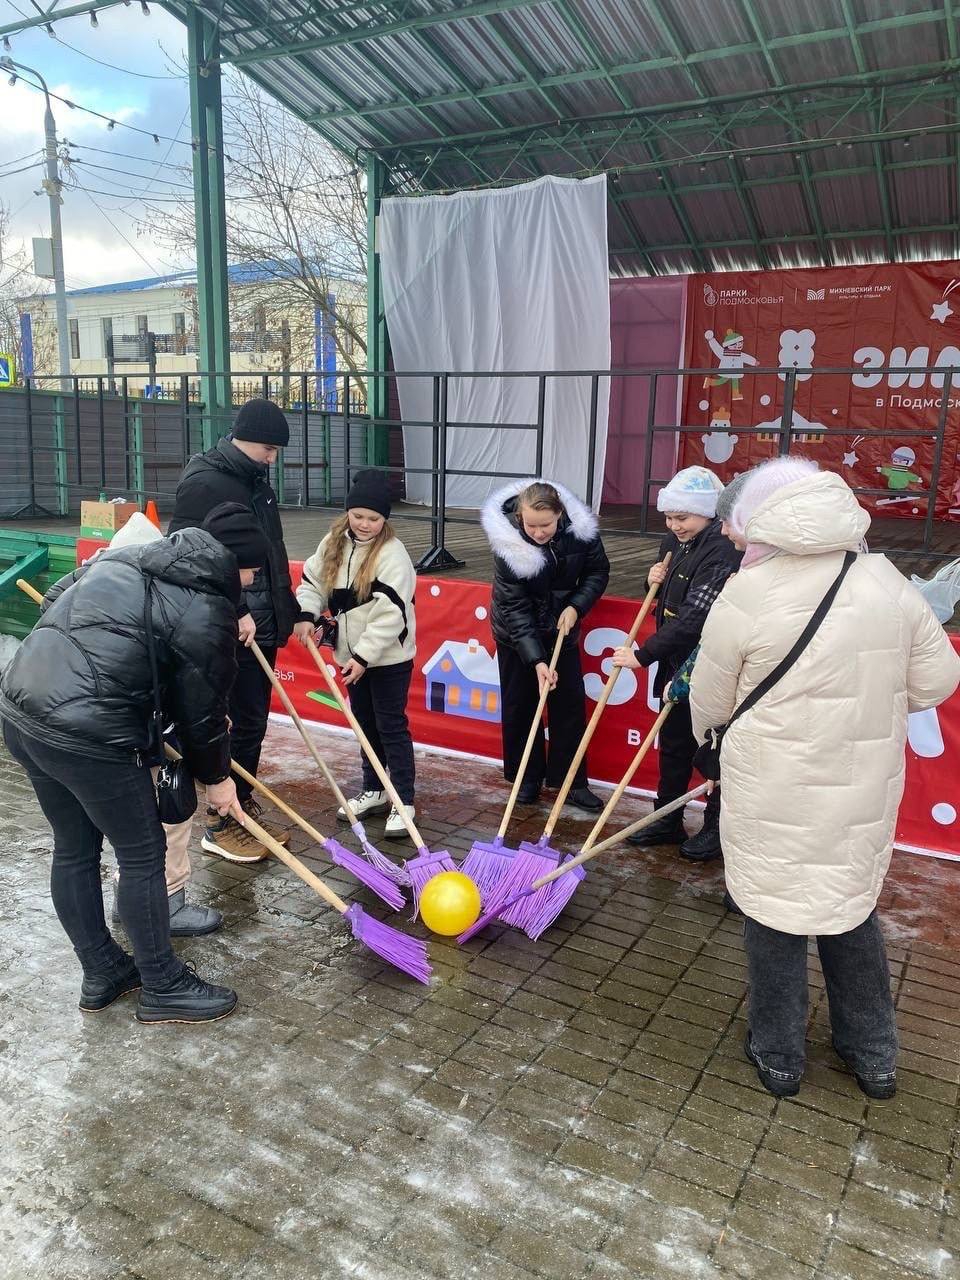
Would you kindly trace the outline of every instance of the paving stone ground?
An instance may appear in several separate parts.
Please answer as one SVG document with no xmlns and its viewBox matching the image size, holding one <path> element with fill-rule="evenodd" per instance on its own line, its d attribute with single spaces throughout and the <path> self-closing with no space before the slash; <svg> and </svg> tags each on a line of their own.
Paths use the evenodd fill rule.
<svg viewBox="0 0 960 1280">
<path fill-rule="evenodd" d="M 51 839 L 26 780 L 9 758 L 0 757 L 0 839 L 0 1277 L 4 1280 L 340 1280 L 461 1280 L 604 1280 L 744 1277 L 759 1280 L 885 1280 L 896 1277 L 960 1277 L 958 1086 L 960 1082 L 960 867 L 898 853 L 882 902 L 902 1039 L 899 1095 L 889 1104 L 868 1103 L 831 1052 L 821 974 L 811 953 L 809 1063 L 801 1095 L 778 1103 L 762 1090 L 743 1055 L 745 967 L 739 920 L 723 911 L 721 869 L 687 867 L 669 852 L 621 853 L 596 864 L 559 921 L 537 943 L 499 925 L 464 947 L 432 940 L 433 982 L 420 987 L 363 950 L 310 890 L 277 863 L 240 868 L 195 852 L 191 895 L 226 912 L 223 932 L 179 946 L 204 975 L 236 986 L 242 1003 L 233 1018 L 204 1027 L 140 1027 L 129 999 L 96 1016 L 79 1015 L 77 965 L 50 906 L 47 883 Z M 427 843 L 459 855 L 496 829 L 505 788 L 492 767 L 422 755 L 418 797 Z M 333 832 L 332 804 L 287 726 L 273 724 L 264 757 L 264 777 L 323 831 Z M 341 892 L 387 918 L 368 892 L 316 855 L 309 862 Z M 356 755 L 344 738 L 318 735 L 341 777 L 356 782 Z M 574 850 L 590 826 L 573 818 L 563 820 L 554 843 Z M 511 835 L 537 838 L 547 809 L 526 809 Z M 626 800 L 623 822 L 643 811 L 644 801 Z M 309 857 L 308 840 L 296 831 L 290 848 Z"/>
</svg>

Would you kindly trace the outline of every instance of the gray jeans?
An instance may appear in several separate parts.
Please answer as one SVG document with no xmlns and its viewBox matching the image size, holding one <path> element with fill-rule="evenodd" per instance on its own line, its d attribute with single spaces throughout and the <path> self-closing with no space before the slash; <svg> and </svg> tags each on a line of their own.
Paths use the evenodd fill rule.
<svg viewBox="0 0 960 1280">
<path fill-rule="evenodd" d="M 870 1080 L 882 1080 L 895 1074 L 898 1043 L 888 963 L 875 910 L 859 927 L 842 934 L 817 936 L 817 944 L 825 981 L 834 1047 L 855 1073 Z M 747 917 L 743 929 L 749 976 L 748 1021 L 751 1044 L 763 1067 L 776 1077 L 799 1081 L 805 1066 L 805 1039 L 808 1011 L 807 937 L 777 931 Z"/>
</svg>

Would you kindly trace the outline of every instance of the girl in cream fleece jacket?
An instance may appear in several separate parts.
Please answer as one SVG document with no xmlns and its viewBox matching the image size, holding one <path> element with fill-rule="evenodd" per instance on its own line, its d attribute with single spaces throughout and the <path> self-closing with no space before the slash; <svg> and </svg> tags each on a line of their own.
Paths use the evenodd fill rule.
<svg viewBox="0 0 960 1280">
<path fill-rule="evenodd" d="M 345 515 L 337 519 L 314 553 L 304 564 L 302 583 L 295 592 L 302 611 L 294 632 L 302 644 L 312 634 L 324 613 L 338 624 L 334 652 L 350 697 L 351 706 L 378 757 L 384 761 L 409 817 L 414 817 L 415 764 L 406 706 L 416 649 L 414 602 L 416 575 L 408 553 L 388 522 L 391 507 L 387 474 L 374 470 L 358 472 L 347 498 Z M 388 799 L 370 763 L 362 754 L 363 790 L 352 802 L 359 816 L 388 809 Z M 385 826 L 385 835 L 400 838 L 406 833 L 400 815 L 392 809 Z"/>
</svg>

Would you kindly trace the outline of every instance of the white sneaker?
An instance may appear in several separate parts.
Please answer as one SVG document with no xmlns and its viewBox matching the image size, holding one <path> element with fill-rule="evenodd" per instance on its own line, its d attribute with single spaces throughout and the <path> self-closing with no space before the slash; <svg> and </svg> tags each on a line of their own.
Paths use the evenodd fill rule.
<svg viewBox="0 0 960 1280">
<path fill-rule="evenodd" d="M 401 816 L 396 807 L 392 806 L 384 828 L 384 837 L 392 839 L 404 838 L 408 833 Z M 416 811 L 414 805 L 404 805 L 403 810 L 407 818 L 411 821 L 415 818 Z"/>
<path fill-rule="evenodd" d="M 381 790 L 365 790 L 358 795 L 350 799 L 350 804 L 357 816 L 361 818 L 370 813 L 383 812 L 390 806 L 385 792 Z M 336 812 L 339 820 L 350 821 L 350 817 L 341 805 Z"/>
</svg>

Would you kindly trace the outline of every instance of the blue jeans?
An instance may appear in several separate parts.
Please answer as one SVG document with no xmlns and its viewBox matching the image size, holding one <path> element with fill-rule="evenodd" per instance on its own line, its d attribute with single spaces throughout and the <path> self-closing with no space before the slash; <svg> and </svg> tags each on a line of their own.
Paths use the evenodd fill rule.
<svg viewBox="0 0 960 1280">
<path fill-rule="evenodd" d="M 889 971 L 882 935 L 875 910 L 859 927 L 842 934 L 817 936 L 817 944 L 825 981 L 834 1047 L 855 1073 L 870 1080 L 881 1080 L 895 1074 L 898 1042 Z M 807 937 L 773 930 L 748 917 L 743 928 L 749 975 L 748 1020 L 751 1045 L 767 1071 L 781 1079 L 800 1080 L 805 1066 L 804 1046 L 808 1014 Z"/>
<path fill-rule="evenodd" d="M 171 947 L 168 898 L 164 875 L 166 845 L 149 768 L 137 765 L 131 751 L 130 762 L 108 762 L 47 745 L 3 721 L 3 735 L 9 751 L 27 772 L 44 814 L 54 831 L 54 851 L 51 872 L 51 895 L 56 913 L 87 976 L 116 976 L 129 968 L 129 957 L 112 936 L 105 923 L 100 867 L 103 835 L 111 842 L 120 872 L 116 904 L 131 942 L 144 989 L 157 989 L 175 979 L 184 968 Z"/>
</svg>

